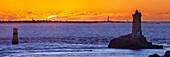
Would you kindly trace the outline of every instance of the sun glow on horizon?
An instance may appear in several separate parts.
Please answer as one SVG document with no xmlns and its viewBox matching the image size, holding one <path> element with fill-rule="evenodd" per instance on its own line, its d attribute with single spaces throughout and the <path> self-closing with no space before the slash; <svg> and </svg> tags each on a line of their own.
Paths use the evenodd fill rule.
<svg viewBox="0 0 170 57">
<path fill-rule="evenodd" d="M 58 16 L 56 15 L 51 15 L 47 18 L 49 19 L 56 18 Z"/>
</svg>

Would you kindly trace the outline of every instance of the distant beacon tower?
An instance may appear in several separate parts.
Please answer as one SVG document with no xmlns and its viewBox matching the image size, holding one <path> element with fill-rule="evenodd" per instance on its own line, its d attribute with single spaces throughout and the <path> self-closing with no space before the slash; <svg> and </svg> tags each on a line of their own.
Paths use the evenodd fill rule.
<svg viewBox="0 0 170 57">
<path fill-rule="evenodd" d="M 136 14 L 132 14 L 133 18 L 133 22 L 132 33 L 133 36 L 142 36 L 141 25 L 141 16 L 142 16 L 140 12 L 139 13 L 137 9 L 135 13 Z"/>
<path fill-rule="evenodd" d="M 107 22 L 110 22 L 110 17 L 108 15 L 107 20 Z"/>
</svg>

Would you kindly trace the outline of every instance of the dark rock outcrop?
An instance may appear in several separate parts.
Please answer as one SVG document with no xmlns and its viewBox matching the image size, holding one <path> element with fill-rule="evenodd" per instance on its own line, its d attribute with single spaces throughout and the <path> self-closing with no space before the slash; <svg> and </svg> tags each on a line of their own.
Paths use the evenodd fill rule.
<svg viewBox="0 0 170 57">
<path fill-rule="evenodd" d="M 161 57 L 157 54 L 152 54 L 154 55 L 149 55 L 149 57 Z"/>
<path fill-rule="evenodd" d="M 153 45 L 150 41 L 149 43 L 143 35 L 141 36 L 133 36 L 132 34 L 128 34 L 128 35 L 117 37 L 119 38 L 115 38 L 111 40 L 108 46 L 108 48 L 120 48 L 133 49 L 145 49 L 143 48 L 148 49 L 163 49 L 163 46 Z"/>
<path fill-rule="evenodd" d="M 170 57 L 170 51 L 166 51 L 164 56 L 161 57 Z"/>
<path fill-rule="evenodd" d="M 164 55 L 162 56 L 161 56 L 157 54 L 153 54 L 148 56 L 149 57 L 170 57 L 170 51 L 166 51 Z"/>
</svg>

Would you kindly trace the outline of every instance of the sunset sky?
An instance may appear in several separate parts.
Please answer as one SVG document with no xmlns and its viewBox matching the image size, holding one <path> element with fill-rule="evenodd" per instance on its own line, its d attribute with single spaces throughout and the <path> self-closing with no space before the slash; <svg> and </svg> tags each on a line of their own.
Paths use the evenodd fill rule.
<svg viewBox="0 0 170 57">
<path fill-rule="evenodd" d="M 29 20 L 33 19 L 40 20 L 107 20 L 107 16 L 111 16 L 109 17 L 114 21 L 121 21 L 132 20 L 132 18 L 131 16 L 137 8 L 141 13 L 142 11 L 143 18 L 142 16 L 142 20 L 147 21 L 170 21 L 170 0 L 0 0 L 0 20 Z"/>
</svg>

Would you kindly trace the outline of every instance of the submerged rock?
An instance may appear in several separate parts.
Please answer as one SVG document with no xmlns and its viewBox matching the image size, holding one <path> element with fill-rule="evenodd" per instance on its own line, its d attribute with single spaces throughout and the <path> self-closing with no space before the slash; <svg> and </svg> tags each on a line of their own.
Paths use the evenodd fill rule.
<svg viewBox="0 0 170 57">
<path fill-rule="evenodd" d="M 134 49 L 142 49 L 146 48 L 151 49 L 163 49 L 163 46 L 153 45 L 150 41 L 149 43 L 143 35 L 139 36 L 133 36 L 132 34 L 128 34 L 128 35 L 117 37 L 119 38 L 115 38 L 111 40 L 108 46 L 108 48 L 121 48 Z"/>
</svg>

